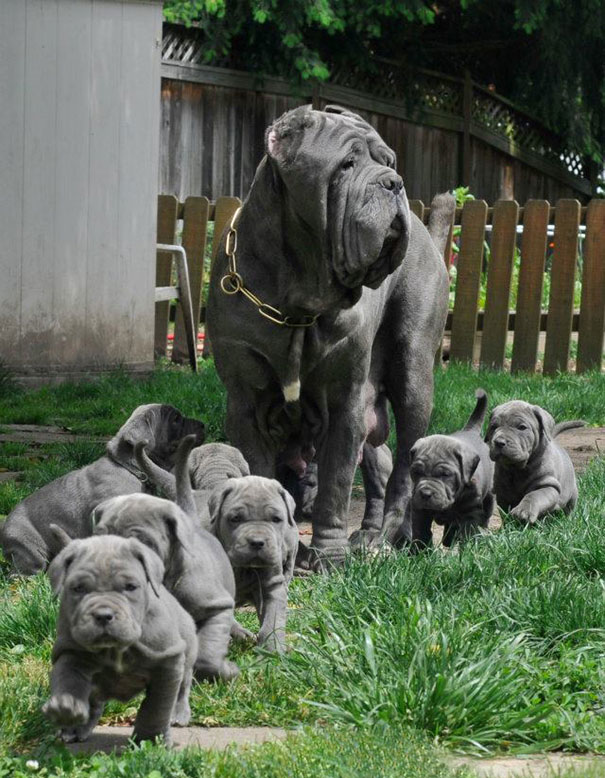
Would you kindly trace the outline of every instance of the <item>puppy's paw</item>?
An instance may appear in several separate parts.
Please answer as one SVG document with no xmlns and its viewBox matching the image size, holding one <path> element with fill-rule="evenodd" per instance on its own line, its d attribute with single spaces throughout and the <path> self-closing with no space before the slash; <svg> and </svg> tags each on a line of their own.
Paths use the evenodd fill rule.
<svg viewBox="0 0 605 778">
<path fill-rule="evenodd" d="M 43 705 L 42 710 L 43 714 L 53 722 L 58 725 L 68 728 L 84 725 L 88 722 L 90 713 L 89 704 L 77 698 L 70 694 L 55 694 Z"/>
<path fill-rule="evenodd" d="M 84 724 L 86 725 L 75 727 L 64 727 L 60 729 L 59 736 L 64 743 L 82 742 L 88 739 L 94 727 L 89 726 L 89 724 Z"/>
<path fill-rule="evenodd" d="M 524 524 L 535 524 L 538 518 L 537 514 L 528 506 L 520 503 L 512 509 L 509 514 L 514 520 Z"/>
<path fill-rule="evenodd" d="M 352 553 L 368 551 L 372 549 L 379 548 L 381 544 L 380 531 L 378 530 L 370 530 L 360 529 L 353 532 L 349 538 L 349 545 Z"/>
<path fill-rule="evenodd" d="M 171 720 L 171 725 L 174 726 L 185 727 L 190 723 L 191 717 L 191 710 L 188 701 L 176 703 Z"/>
<path fill-rule="evenodd" d="M 252 632 L 241 625 L 238 622 L 234 621 L 230 632 L 231 638 L 235 641 L 247 642 L 256 640 L 256 635 Z"/>
<path fill-rule="evenodd" d="M 238 666 L 233 662 L 225 659 L 221 668 L 220 673 L 220 677 L 224 680 L 229 681 L 234 679 L 239 676 L 240 670 Z"/>
</svg>

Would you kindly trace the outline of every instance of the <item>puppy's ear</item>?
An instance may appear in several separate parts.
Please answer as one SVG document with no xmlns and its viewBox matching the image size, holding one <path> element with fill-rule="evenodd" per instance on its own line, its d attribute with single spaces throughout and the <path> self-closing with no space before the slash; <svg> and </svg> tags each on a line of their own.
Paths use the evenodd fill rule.
<svg viewBox="0 0 605 778">
<path fill-rule="evenodd" d="M 213 490 L 209 498 L 208 507 L 210 518 L 210 523 L 216 535 L 220 541 L 220 515 L 223 503 L 227 496 L 236 488 L 237 484 L 235 482 L 239 479 L 230 479 L 224 484 L 222 484 Z"/>
<path fill-rule="evenodd" d="M 410 464 L 413 462 L 416 457 L 418 453 L 418 440 L 410 450 L 409 454 L 409 458 Z"/>
<path fill-rule="evenodd" d="M 148 407 L 140 406 L 134 410 L 132 414 L 108 443 L 107 450 L 110 456 L 119 462 L 128 462 L 134 464 L 134 447 L 138 442 L 143 441 L 153 450 L 155 442 L 155 426 L 158 421 L 161 406 L 153 405 Z"/>
<path fill-rule="evenodd" d="M 470 482 L 472 477 L 480 462 L 480 456 L 473 451 L 464 447 L 460 447 L 455 454 L 458 460 L 460 468 L 462 483 L 466 485 Z"/>
<path fill-rule="evenodd" d="M 55 595 L 60 595 L 63 589 L 65 578 L 71 565 L 78 555 L 80 544 L 80 540 L 71 540 L 52 561 L 49 566 L 47 572 L 50 581 L 51 587 Z"/>
<path fill-rule="evenodd" d="M 494 433 L 498 426 L 496 421 L 492 416 L 489 421 L 485 436 L 484 441 L 489 444 L 490 443 Z"/>
<path fill-rule="evenodd" d="M 54 538 L 60 546 L 61 550 L 66 547 L 72 540 L 71 536 L 61 527 L 57 524 L 51 523 L 49 525 L 49 529 Z"/>
<path fill-rule="evenodd" d="M 183 516 L 175 505 L 173 510 L 166 513 L 164 520 L 169 533 L 184 549 L 188 551 L 191 545 L 191 539 L 190 534 L 187 530 Z"/>
<path fill-rule="evenodd" d="M 158 555 L 142 543 L 134 538 L 130 538 L 127 542 L 131 545 L 133 555 L 142 565 L 147 579 L 155 595 L 160 597 L 160 588 L 162 584 L 165 572 L 164 566 Z"/>
<path fill-rule="evenodd" d="M 538 422 L 540 438 L 540 443 L 545 444 L 551 440 L 555 424 L 554 418 L 549 413 L 539 406 L 533 405 L 531 409 Z"/>
<path fill-rule="evenodd" d="M 288 518 L 288 523 L 295 528 L 296 524 L 294 518 L 295 511 L 296 505 L 295 501 L 291 494 L 280 484 L 279 487 L 279 492 L 281 497 L 285 504 Z"/>
</svg>

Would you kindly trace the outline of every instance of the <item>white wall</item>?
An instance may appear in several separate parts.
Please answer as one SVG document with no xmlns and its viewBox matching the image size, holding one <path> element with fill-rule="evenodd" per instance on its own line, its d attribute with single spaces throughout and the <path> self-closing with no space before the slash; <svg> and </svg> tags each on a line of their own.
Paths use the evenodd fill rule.
<svg viewBox="0 0 605 778">
<path fill-rule="evenodd" d="M 161 0 L 0 0 L 0 358 L 16 375 L 32 380 L 72 377 L 122 366 L 131 370 L 147 370 L 153 363 L 156 204 L 158 174 L 161 32 Z"/>
</svg>

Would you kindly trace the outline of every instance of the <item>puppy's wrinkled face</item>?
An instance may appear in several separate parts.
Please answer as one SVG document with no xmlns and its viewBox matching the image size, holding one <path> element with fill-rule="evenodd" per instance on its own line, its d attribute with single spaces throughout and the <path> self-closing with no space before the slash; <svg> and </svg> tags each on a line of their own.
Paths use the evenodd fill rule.
<svg viewBox="0 0 605 778">
<path fill-rule="evenodd" d="M 67 615 L 72 639 L 86 650 L 95 651 L 107 648 L 125 649 L 140 638 L 148 602 L 148 580 L 144 566 L 133 553 L 128 541 L 117 538 L 89 538 L 84 541 L 74 541 L 55 560 L 63 567 L 59 589 L 61 593 L 61 611 Z M 57 590 L 57 568 L 49 572 Z"/>
<path fill-rule="evenodd" d="M 170 556 L 175 539 L 170 524 L 174 506 L 169 501 L 145 494 L 134 494 L 116 497 L 104 501 L 94 509 L 92 519 L 94 535 L 116 535 L 126 538 L 132 538 L 141 542 L 157 555 L 165 565 Z"/>
<path fill-rule="evenodd" d="M 294 501 L 276 480 L 252 476 L 229 480 L 222 492 L 211 496 L 209 506 L 212 522 L 216 524 L 217 535 L 223 544 L 234 567 L 247 567 L 266 568 L 278 566 L 282 567 L 286 551 L 285 538 L 289 522 L 293 522 Z"/>
<path fill-rule="evenodd" d="M 417 509 L 442 512 L 451 508 L 459 497 L 463 489 L 470 481 L 479 461 L 478 455 L 459 441 L 443 435 L 436 435 L 418 440 L 411 451 L 411 460 L 410 473 L 413 487 L 412 504 Z"/>
<path fill-rule="evenodd" d="M 489 446 L 491 460 L 501 465 L 522 468 L 526 465 L 529 459 L 544 443 L 548 435 L 549 420 L 554 421 L 547 412 L 540 408 L 521 401 L 512 401 L 496 407 L 491 416 L 486 436 L 486 441 Z"/>
</svg>

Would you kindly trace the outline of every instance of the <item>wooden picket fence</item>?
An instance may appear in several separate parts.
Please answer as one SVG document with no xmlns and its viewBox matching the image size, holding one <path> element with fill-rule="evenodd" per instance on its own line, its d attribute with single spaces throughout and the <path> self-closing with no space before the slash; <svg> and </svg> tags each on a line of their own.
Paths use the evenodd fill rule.
<svg viewBox="0 0 605 778">
<path fill-rule="evenodd" d="M 481 366 L 496 369 L 507 367 L 506 348 L 512 336 L 511 370 L 534 372 L 538 365 L 540 333 L 545 332 L 542 368 L 545 374 L 568 371 L 572 332 L 577 332 L 576 372 L 601 368 L 605 325 L 605 200 L 593 200 L 584 208 L 576 199 L 562 199 L 554 206 L 543 200 L 530 200 L 521 208 L 515 201 L 503 200 L 490 207 L 482 200 L 467 201 L 457 213 L 444 258 L 450 264 L 452 234 L 459 247 L 456 260 L 456 291 L 453 309 L 448 317 L 449 357 L 452 361 L 470 362 L 477 358 L 476 342 L 480 336 L 478 360 Z M 240 203 L 237 197 L 220 197 L 214 204 L 204 197 L 190 197 L 182 204 L 173 196 L 160 195 L 158 202 L 158 243 L 173 243 L 182 221 L 182 243 L 187 253 L 194 311 L 200 311 L 203 282 L 203 260 L 206 247 L 209 220 L 215 222 L 210 256 L 214 259 L 224 227 Z M 155 355 L 165 354 L 168 325 L 168 302 L 156 306 Z M 187 348 L 182 317 L 177 309 L 172 359 L 179 362 L 187 358 Z M 171 256 L 158 252 L 156 285 L 166 285 L 170 282 Z M 479 311 L 479 295 L 484 265 L 484 249 L 487 232 L 491 232 L 489 262 L 487 267 L 485 310 Z M 550 270 L 550 293 L 547 311 L 542 309 L 542 294 L 548 243 L 554 244 Z M 578 246 L 581 224 L 583 235 L 581 270 L 581 299 L 579 311 L 574 309 L 575 284 L 578 265 Z M 509 308 L 516 247 L 520 248 L 516 311 Z M 412 200 L 409 207 L 426 223 L 431 212 L 420 200 Z M 210 353 L 206 343 L 204 355 Z"/>
</svg>

